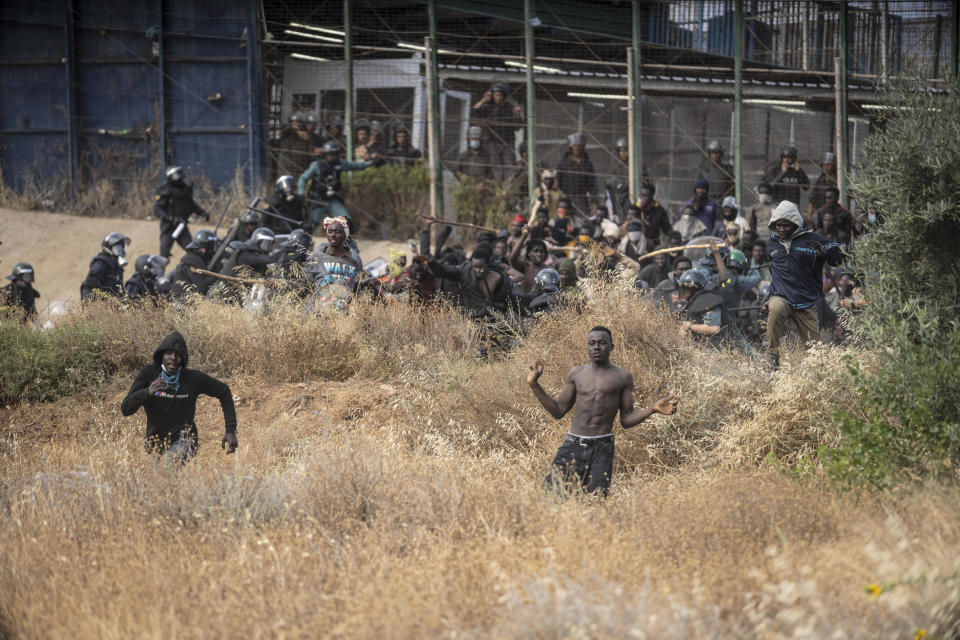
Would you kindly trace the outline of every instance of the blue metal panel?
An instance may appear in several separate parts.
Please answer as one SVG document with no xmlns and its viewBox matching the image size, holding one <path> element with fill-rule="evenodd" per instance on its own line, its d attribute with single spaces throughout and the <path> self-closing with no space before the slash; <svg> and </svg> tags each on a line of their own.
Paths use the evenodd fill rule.
<svg viewBox="0 0 960 640">
<path fill-rule="evenodd" d="M 154 104 L 158 97 L 156 72 L 152 66 L 144 64 L 87 64 L 78 65 L 78 103 L 81 116 L 81 131 L 86 134 L 98 129 L 123 129 L 150 126 L 155 116 Z"/>
<path fill-rule="evenodd" d="M 153 0 L 5 0 L 0 3 L 0 159 L 7 183 L 23 187 L 26 174 L 50 180 L 65 176 L 71 151 L 96 173 L 99 163 L 107 176 L 122 181 L 156 160 L 169 141 L 169 159 L 221 183 L 232 181 L 237 167 L 254 167 L 247 179 L 253 182 L 259 179 L 261 146 L 259 139 L 259 58 L 256 49 L 256 0 L 208 0 L 194 4 Z M 70 5 L 73 26 L 68 28 L 66 18 Z M 149 125 L 153 142 L 142 135 Z M 218 93 L 221 100 L 207 100 Z M 75 115 L 69 127 L 71 110 Z"/>
<path fill-rule="evenodd" d="M 67 123 L 66 118 L 64 51 L 64 3 L 57 0 L 8 0 L 0 3 L 0 164 L 5 182 L 19 190 L 32 180 L 51 180 L 65 171 Z"/>
<path fill-rule="evenodd" d="M 233 180 L 236 169 L 246 166 L 248 142 L 244 133 L 201 133 L 195 130 L 182 131 L 172 130 L 168 135 L 173 156 L 171 163 L 185 167 L 190 175 L 203 174 L 216 184 L 226 184 Z"/>
</svg>

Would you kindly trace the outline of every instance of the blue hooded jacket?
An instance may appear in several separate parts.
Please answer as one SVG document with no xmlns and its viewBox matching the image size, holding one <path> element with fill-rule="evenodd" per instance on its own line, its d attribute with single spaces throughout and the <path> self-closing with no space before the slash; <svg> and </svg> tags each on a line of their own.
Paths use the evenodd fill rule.
<svg viewBox="0 0 960 640">
<path fill-rule="evenodd" d="M 765 249 L 770 259 L 771 279 L 770 295 L 784 298 L 793 309 L 805 309 L 813 306 L 822 295 L 822 272 L 824 264 L 839 265 L 844 257 L 840 244 L 831 241 L 807 228 L 796 205 L 789 201 L 783 201 L 773 210 L 768 227 L 772 230 Z M 785 218 L 798 227 L 789 239 L 783 241 L 774 229 L 775 222 Z"/>
</svg>

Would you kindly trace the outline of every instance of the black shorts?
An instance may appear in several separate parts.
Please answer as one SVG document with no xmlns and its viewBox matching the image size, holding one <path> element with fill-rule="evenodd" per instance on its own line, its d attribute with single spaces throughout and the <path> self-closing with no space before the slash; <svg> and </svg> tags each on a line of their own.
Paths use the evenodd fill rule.
<svg viewBox="0 0 960 640">
<path fill-rule="evenodd" d="M 556 454 L 544 483 L 544 490 L 556 492 L 566 487 L 582 490 L 588 493 L 599 491 L 606 496 L 612 478 L 614 451 L 614 438 L 612 434 L 592 438 L 573 435 L 568 433 Z"/>
</svg>

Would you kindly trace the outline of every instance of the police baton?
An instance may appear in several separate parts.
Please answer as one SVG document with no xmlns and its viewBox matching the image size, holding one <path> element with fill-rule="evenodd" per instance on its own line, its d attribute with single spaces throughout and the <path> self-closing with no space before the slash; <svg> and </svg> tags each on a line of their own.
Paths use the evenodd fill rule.
<svg viewBox="0 0 960 640">
<path fill-rule="evenodd" d="M 208 264 L 208 269 L 213 269 L 227 247 L 239 231 L 241 225 L 239 220 L 236 220 L 230 229 L 211 259 Z M 256 206 L 260 199 L 259 195 L 253 199 L 248 207 Z"/>
<path fill-rule="evenodd" d="M 299 227 L 304 221 L 298 221 L 273 212 L 257 208 L 252 205 L 247 206 L 247 211 L 248 210 L 291 223 Z"/>
<path fill-rule="evenodd" d="M 234 197 L 236 191 L 232 190 L 229 198 L 226 204 L 223 208 L 217 222 L 214 230 L 214 234 L 216 234 Z M 259 197 L 258 197 L 251 203 L 255 205 Z"/>
</svg>

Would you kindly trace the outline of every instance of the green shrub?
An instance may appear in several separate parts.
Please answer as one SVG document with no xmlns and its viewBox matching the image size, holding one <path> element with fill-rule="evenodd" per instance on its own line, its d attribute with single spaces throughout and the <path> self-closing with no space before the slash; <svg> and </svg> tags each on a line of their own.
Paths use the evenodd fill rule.
<svg viewBox="0 0 960 640">
<path fill-rule="evenodd" d="M 46 401 L 61 395 L 97 385 L 117 369 L 105 356 L 104 333 L 103 327 L 91 322 L 73 322 L 41 333 L 14 317 L 0 318 L 0 401 L 7 402 L 23 399 Z"/>
<path fill-rule="evenodd" d="M 388 164 L 381 167 L 344 174 L 342 179 L 346 193 L 347 207 L 353 218 L 361 227 L 369 229 L 384 237 L 414 236 L 424 223 L 420 215 L 427 213 L 429 204 L 429 189 L 430 179 L 428 167 L 423 162 L 410 166 Z"/>
<path fill-rule="evenodd" d="M 464 176 L 457 183 L 452 192 L 453 208 L 459 221 L 495 228 L 506 228 L 511 213 L 514 209 L 518 199 L 517 187 L 514 182 L 501 183 L 491 180 L 485 180 Z"/>
<path fill-rule="evenodd" d="M 896 106 L 865 146 L 866 163 L 852 181 L 851 189 L 862 209 L 872 205 L 885 216 L 885 222 L 856 245 L 855 264 L 862 277 L 869 301 L 857 331 L 880 352 L 881 365 L 869 374 L 852 367 L 852 373 L 863 400 L 862 411 L 836 415 L 843 429 L 844 448 L 826 453 L 832 473 L 843 481 L 885 486 L 902 477 L 927 477 L 953 474 L 960 459 L 960 393 L 956 392 L 960 373 L 960 268 L 957 261 L 956 238 L 960 237 L 960 141 L 956 123 L 960 121 L 960 86 L 954 84 L 944 93 L 933 93 L 905 84 L 885 97 L 888 104 Z"/>
</svg>

